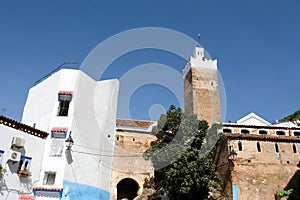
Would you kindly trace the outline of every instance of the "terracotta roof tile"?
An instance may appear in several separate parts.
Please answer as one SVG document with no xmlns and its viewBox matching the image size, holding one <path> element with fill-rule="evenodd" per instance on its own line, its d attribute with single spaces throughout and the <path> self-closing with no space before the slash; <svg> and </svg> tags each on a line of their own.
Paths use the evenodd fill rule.
<svg viewBox="0 0 300 200">
<path fill-rule="evenodd" d="M 55 188 L 41 187 L 34 187 L 33 190 L 36 191 L 42 191 L 40 190 L 45 191 L 61 191 L 64 189 L 62 188 Z"/>
<path fill-rule="evenodd" d="M 17 121 L 6 117 L 2 115 L 0 115 L 0 124 L 2 124 L 6 126 L 10 127 L 23 132 L 34 136 L 39 137 L 43 139 L 46 139 L 48 135 L 48 133 L 30 126 Z"/>
<path fill-rule="evenodd" d="M 51 129 L 51 132 L 62 132 L 66 133 L 68 129 L 68 128 L 59 127 L 55 127 Z"/>
<path fill-rule="evenodd" d="M 35 197 L 33 196 L 21 194 L 19 194 L 19 199 L 22 200 L 35 200 Z"/>
<path fill-rule="evenodd" d="M 151 121 L 141 120 L 122 119 L 116 119 L 116 126 L 127 127 L 143 128 L 147 129 L 156 122 Z"/>
<path fill-rule="evenodd" d="M 61 95 L 72 95 L 74 93 L 71 91 L 59 91 L 58 94 Z"/>
</svg>

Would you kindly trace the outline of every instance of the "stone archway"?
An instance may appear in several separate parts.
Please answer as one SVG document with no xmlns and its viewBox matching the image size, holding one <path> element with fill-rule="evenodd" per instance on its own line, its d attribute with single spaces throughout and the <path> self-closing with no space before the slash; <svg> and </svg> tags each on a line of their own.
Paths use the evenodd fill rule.
<svg viewBox="0 0 300 200">
<path fill-rule="evenodd" d="M 122 179 L 117 185 L 117 200 L 133 200 L 138 195 L 137 193 L 139 189 L 139 186 L 137 182 L 133 179 L 129 178 L 124 178 L 126 179 Z"/>
</svg>

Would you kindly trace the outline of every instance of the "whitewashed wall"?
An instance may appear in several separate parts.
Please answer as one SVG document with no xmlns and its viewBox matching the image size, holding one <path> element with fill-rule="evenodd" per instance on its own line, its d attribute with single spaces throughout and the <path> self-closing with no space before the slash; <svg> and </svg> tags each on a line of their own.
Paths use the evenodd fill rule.
<svg viewBox="0 0 300 200">
<path fill-rule="evenodd" d="M 72 136 L 75 142 L 71 151 L 64 150 L 64 155 L 61 157 L 50 157 L 49 155 L 51 148 L 51 137 L 48 137 L 45 149 L 41 175 L 44 176 L 45 171 L 53 171 L 57 172 L 55 184 L 52 186 L 44 186 L 42 179 L 39 183 L 39 187 L 58 188 L 66 187 L 66 183 L 84 184 L 88 186 L 109 190 L 114 147 L 115 129 L 117 103 L 119 83 L 118 80 L 95 81 L 82 72 L 77 70 L 63 69 L 56 73 L 37 85 L 30 89 L 24 110 L 22 122 L 31 124 L 36 123 L 36 127 L 46 130 L 50 132 L 53 127 L 67 127 L 68 131 L 72 131 Z M 58 91 L 73 91 L 73 96 L 69 110 L 69 115 L 66 117 L 58 117 L 57 112 L 59 104 L 58 95 Z"/>
<path fill-rule="evenodd" d="M 1 192 L 0 193 L 0 199 L 13 200 L 19 199 L 18 193 L 32 193 L 32 188 L 36 185 L 40 178 L 40 173 L 43 155 L 45 143 L 45 139 L 40 138 L 6 126 L 1 124 L 0 127 L 0 150 L 5 150 L 1 165 L 7 170 L 7 172 L 0 181 Z M 24 148 L 19 149 L 23 156 L 30 157 L 32 158 L 29 170 L 32 174 L 31 176 L 27 178 L 19 177 L 16 172 L 19 166 L 19 162 L 12 163 L 9 159 L 11 155 L 9 154 L 13 137 L 17 137 L 21 138 L 25 140 Z"/>
</svg>

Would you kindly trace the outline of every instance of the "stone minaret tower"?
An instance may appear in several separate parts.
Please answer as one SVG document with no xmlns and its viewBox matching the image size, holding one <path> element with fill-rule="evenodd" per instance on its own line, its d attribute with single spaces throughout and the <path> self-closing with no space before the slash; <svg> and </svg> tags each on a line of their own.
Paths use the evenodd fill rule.
<svg viewBox="0 0 300 200">
<path fill-rule="evenodd" d="M 221 122 L 220 105 L 219 93 L 218 86 L 218 78 L 217 61 L 206 57 L 204 48 L 197 46 L 193 52 L 193 56 L 191 56 L 189 61 L 183 71 L 184 79 L 184 94 L 185 112 L 188 114 L 197 114 L 199 120 L 204 119 L 211 125 L 217 122 Z"/>
</svg>

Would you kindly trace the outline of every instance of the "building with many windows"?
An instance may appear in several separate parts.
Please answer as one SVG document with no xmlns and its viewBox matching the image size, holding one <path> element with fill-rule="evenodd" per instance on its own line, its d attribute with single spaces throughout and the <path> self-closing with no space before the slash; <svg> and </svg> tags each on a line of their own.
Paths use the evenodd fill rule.
<svg viewBox="0 0 300 200">
<path fill-rule="evenodd" d="M 295 123 L 287 122 L 271 124 L 255 114 L 251 113 L 234 123 L 224 123 L 220 134 L 226 138 L 225 142 L 221 143 L 218 147 L 216 162 L 223 179 L 222 190 L 224 196 L 229 199 L 275 199 L 276 195 L 281 191 L 292 189 L 295 191 L 300 191 L 300 156 L 299 152 L 300 144 L 300 127 Z M 294 198 L 299 198 L 299 196 Z"/>
<path fill-rule="evenodd" d="M 0 199 L 14 200 L 33 199 L 41 200 L 48 199 L 60 199 L 64 200 L 75 199 L 134 199 L 143 192 L 144 179 L 154 176 L 154 171 L 151 163 L 143 158 L 143 152 L 149 148 L 152 141 L 156 139 L 151 133 L 152 127 L 156 126 L 156 122 L 143 120 L 121 119 L 116 118 L 119 84 L 118 80 L 95 81 L 79 70 L 63 69 L 52 74 L 44 80 L 32 87 L 29 91 L 23 114 L 22 122 L 18 122 L 0 115 Z M 216 143 L 217 150 L 215 160 L 221 179 L 220 187 L 211 193 L 211 197 L 227 199 L 273 199 L 279 191 L 291 188 L 300 192 L 299 152 L 300 144 L 300 128 L 297 123 L 289 122 L 271 124 L 252 112 L 235 123 L 225 123 L 218 133 L 223 137 Z M 196 114 L 199 119 L 207 120 L 210 125 L 221 122 L 220 102 L 218 83 L 217 61 L 207 57 L 202 47 L 196 47 L 183 72 L 185 109 L 188 114 Z"/>
</svg>

